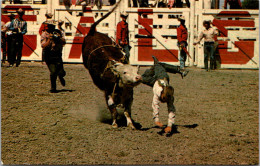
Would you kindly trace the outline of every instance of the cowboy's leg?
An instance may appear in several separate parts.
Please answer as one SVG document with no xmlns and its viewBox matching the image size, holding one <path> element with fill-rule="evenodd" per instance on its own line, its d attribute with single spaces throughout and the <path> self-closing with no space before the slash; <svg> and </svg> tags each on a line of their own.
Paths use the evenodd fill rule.
<svg viewBox="0 0 260 166">
<path fill-rule="evenodd" d="M 153 87 L 156 80 L 154 77 L 154 68 L 153 66 L 149 69 L 145 70 L 145 71 L 142 75 L 142 83 L 147 85 Z"/>
<path fill-rule="evenodd" d="M 126 56 L 128 62 L 130 57 L 130 53 L 129 46 L 128 45 L 124 45 L 123 48 L 125 53 L 126 53 L 125 57 Z"/>
<path fill-rule="evenodd" d="M 19 36 L 18 41 L 17 55 L 16 66 L 18 67 L 20 65 L 21 61 L 22 54 L 23 44 L 23 36 L 21 36 L 23 35 Z"/>
<path fill-rule="evenodd" d="M 210 69 L 214 69 L 214 64 L 215 60 L 214 51 L 215 53 L 214 49 L 215 51 L 214 46 L 214 44 L 211 44 L 209 47 L 210 50 L 209 51 L 210 56 L 209 54 L 210 58 Z"/>
<path fill-rule="evenodd" d="M 154 68 L 155 76 L 156 79 L 161 79 L 166 78 L 169 82 L 169 77 L 164 67 L 158 63 L 156 64 L 154 64 Z"/>
<path fill-rule="evenodd" d="M 208 44 L 204 44 L 204 65 L 206 70 L 208 70 L 208 64 L 209 52 L 209 48 Z"/>
<path fill-rule="evenodd" d="M 166 128 L 165 127 L 165 132 L 167 133 L 171 132 L 172 128 L 173 124 L 174 126 L 175 120 L 175 114 L 176 110 L 174 104 L 173 105 L 174 101 L 174 96 L 172 96 L 172 98 L 167 102 L 168 112 L 168 124 Z"/>
<path fill-rule="evenodd" d="M 184 69 L 185 68 L 186 54 L 184 50 L 182 48 L 180 51 L 180 69 Z"/>
<path fill-rule="evenodd" d="M 157 58 L 153 56 L 154 61 L 156 61 L 153 63 L 158 64 L 164 68 L 166 72 L 169 72 L 174 74 L 178 73 L 181 74 L 182 78 L 186 76 L 187 75 L 189 71 L 183 70 L 179 68 L 181 67 L 177 66 L 168 64 L 167 63 L 159 62 Z M 158 68 L 157 65 L 156 66 L 155 64 L 156 68 Z M 157 71 L 158 73 L 158 69 L 156 69 Z M 161 70 L 160 68 L 159 70 Z"/>
<path fill-rule="evenodd" d="M 1 44 L 1 46 L 3 51 L 3 55 L 2 62 L 5 63 L 6 59 L 6 40 L 5 33 L 1 33 L 1 38 L 2 36 L 1 41 L 2 39 Z"/>
<path fill-rule="evenodd" d="M 160 127 L 163 127 L 163 125 L 159 120 L 159 108 L 160 100 L 159 100 L 161 93 L 163 89 L 159 84 L 158 81 L 156 81 L 153 87 L 153 95 L 154 93 L 153 98 L 152 104 L 153 114 L 153 118 L 156 125 Z"/>
</svg>

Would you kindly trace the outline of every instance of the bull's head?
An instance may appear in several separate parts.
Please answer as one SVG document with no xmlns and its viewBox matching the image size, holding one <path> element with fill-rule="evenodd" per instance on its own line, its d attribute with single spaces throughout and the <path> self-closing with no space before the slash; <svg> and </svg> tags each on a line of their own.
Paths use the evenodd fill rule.
<svg viewBox="0 0 260 166">
<path fill-rule="evenodd" d="M 141 83 L 142 79 L 141 75 L 138 74 L 139 68 L 140 67 L 129 65 L 130 64 L 115 63 L 113 67 L 113 71 L 117 74 L 120 80 L 119 82 L 119 86 L 122 87 L 132 87 L 136 86 Z"/>
</svg>

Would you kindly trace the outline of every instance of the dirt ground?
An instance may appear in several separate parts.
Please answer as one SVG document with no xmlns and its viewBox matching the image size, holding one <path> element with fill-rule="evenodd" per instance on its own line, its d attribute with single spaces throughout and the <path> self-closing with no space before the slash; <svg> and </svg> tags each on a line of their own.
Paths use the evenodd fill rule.
<svg viewBox="0 0 260 166">
<path fill-rule="evenodd" d="M 259 89 L 258 70 L 218 70 L 209 72 L 196 68 L 188 68 L 191 72 L 183 79 L 178 74 L 170 74 L 171 84 L 175 87 L 176 127 L 173 134 L 168 137 L 161 133 L 162 129 L 154 127 L 151 105 L 153 93 L 150 87 L 142 84 L 134 89 L 134 102 L 132 108 L 132 117 L 138 130 L 132 130 L 125 126 L 125 120 L 123 116 L 119 117 L 121 126 L 117 129 L 112 129 L 110 113 L 106 108 L 103 93 L 93 83 L 88 72 L 82 64 L 65 64 L 66 76 L 66 87 L 62 87 L 58 82 L 59 93 L 53 94 L 48 92 L 50 88 L 49 73 L 47 67 L 38 62 L 23 62 L 20 67 L 2 67 L 1 125 L 2 159 L 4 164 L 58 165 L 117 164 L 150 164 L 193 165 L 255 165 L 259 164 L 258 133 L 258 93 Z M 160 116 L 163 123 L 167 125 L 167 109 L 166 104 L 161 104 Z M 148 67 L 141 67 L 141 74 Z"/>
</svg>

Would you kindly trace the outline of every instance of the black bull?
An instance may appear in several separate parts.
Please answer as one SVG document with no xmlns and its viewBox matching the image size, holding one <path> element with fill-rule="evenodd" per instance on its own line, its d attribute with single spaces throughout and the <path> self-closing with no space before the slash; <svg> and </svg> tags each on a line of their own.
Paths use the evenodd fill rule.
<svg viewBox="0 0 260 166">
<path fill-rule="evenodd" d="M 95 31 L 96 25 L 111 14 L 120 2 L 120 0 L 111 11 L 107 13 L 104 17 L 99 20 L 92 25 L 88 34 L 84 39 L 84 42 L 82 48 L 83 62 L 84 66 L 88 69 L 94 83 L 99 89 L 105 92 L 105 96 L 107 105 L 111 113 L 113 121 L 112 127 L 116 128 L 118 126 L 116 122 L 117 116 L 118 114 L 116 108 L 119 104 L 123 104 L 125 109 L 124 114 L 127 120 L 127 125 L 134 129 L 135 129 L 131 119 L 131 107 L 133 100 L 133 87 L 137 85 L 141 82 L 141 76 L 137 74 L 137 68 L 128 64 L 124 60 L 124 54 L 122 53 L 120 48 L 116 46 L 114 42 L 105 34 Z M 134 79 L 130 84 L 129 81 L 126 85 L 122 79 L 126 69 L 129 71 L 134 71 L 136 74 L 132 74 Z M 116 66 L 115 62 L 120 65 Z"/>
</svg>

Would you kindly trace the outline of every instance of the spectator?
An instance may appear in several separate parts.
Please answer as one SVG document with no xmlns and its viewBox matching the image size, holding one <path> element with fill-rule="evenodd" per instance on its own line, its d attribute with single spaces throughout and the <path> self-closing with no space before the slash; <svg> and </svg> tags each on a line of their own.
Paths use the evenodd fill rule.
<svg viewBox="0 0 260 166">
<path fill-rule="evenodd" d="M 241 9 L 242 7 L 240 0 L 225 0 L 224 3 L 224 9 L 227 9 L 227 4 L 229 4 L 229 8 L 232 9 Z"/>
<path fill-rule="evenodd" d="M 167 0 L 155 0 L 155 3 L 151 6 L 153 7 L 157 7 L 155 6 L 160 7 L 166 7 L 167 6 L 166 3 L 167 5 Z"/>
<path fill-rule="evenodd" d="M 52 19 L 53 15 L 52 13 L 46 13 L 45 15 L 46 19 L 42 24 L 39 30 L 39 34 L 41 35 L 42 33 L 48 29 L 48 23 L 52 23 L 56 22 Z M 45 58 L 44 60 L 45 56 L 45 52 L 43 51 L 45 51 L 43 48 L 42 53 L 42 64 L 46 65 L 45 64 Z"/>
<path fill-rule="evenodd" d="M 166 128 L 163 130 L 167 133 L 170 133 L 172 129 L 172 125 L 174 124 L 175 120 L 175 106 L 173 105 L 174 99 L 174 89 L 173 87 L 169 85 L 169 77 L 167 73 L 168 72 L 174 73 L 174 74 L 178 73 L 181 74 L 182 78 L 186 76 L 188 73 L 188 71 L 181 72 L 179 68 L 177 66 L 169 65 L 168 64 L 159 62 L 156 57 L 153 56 L 154 60 L 154 64 L 151 68 L 146 70 L 142 76 L 143 83 L 151 87 L 153 87 L 153 92 L 154 94 L 152 103 L 153 113 L 153 118 L 155 122 L 155 126 L 156 125 L 163 128 L 163 124 L 160 122 L 159 117 L 159 106 L 160 102 L 167 103 L 168 111 L 168 124 Z"/>
<path fill-rule="evenodd" d="M 13 0 L 14 4 L 21 4 L 21 0 Z"/>
<path fill-rule="evenodd" d="M 219 34 L 218 30 L 213 29 L 210 25 L 211 23 L 211 21 L 205 21 L 204 20 L 203 25 L 205 28 L 200 34 L 198 38 L 198 41 L 194 43 L 194 45 L 198 44 L 204 37 L 204 62 L 205 70 L 208 71 L 209 71 L 208 66 L 208 60 L 210 57 L 210 69 L 214 69 L 215 59 L 214 54 L 215 50 L 214 43 L 215 45 L 215 40 L 214 36 Z"/>
<path fill-rule="evenodd" d="M 89 5 L 90 5 L 92 9 L 93 8 L 95 4 L 99 10 L 102 9 L 103 3 L 103 1 L 101 0 L 77 0 L 76 4 L 79 5 L 79 4 L 82 5 L 82 11 L 84 12 L 85 11 L 85 7 Z"/>
<path fill-rule="evenodd" d="M 64 21 L 62 20 L 58 20 L 58 30 L 60 30 L 63 38 L 65 38 L 65 32 L 63 28 L 62 27 L 63 23 L 64 25 Z"/>
<path fill-rule="evenodd" d="M 187 44 L 188 33 L 187 29 L 185 25 L 185 20 L 184 16 L 179 17 L 178 19 L 180 22 L 180 24 L 177 29 L 177 37 L 178 43 L 177 43 L 180 50 L 180 68 L 183 69 L 184 69 L 185 65 L 185 62 L 187 58 L 187 53 L 186 55 L 185 49 L 187 48 L 188 42 Z"/>
<path fill-rule="evenodd" d="M 173 7 L 180 8 L 184 7 L 183 6 L 183 4 L 182 0 L 169 0 L 169 5 L 170 3 L 169 8 Z M 189 0 L 185 0 L 187 7 L 190 7 L 190 3 Z"/>
<path fill-rule="evenodd" d="M 12 30 L 10 30 L 11 22 L 15 19 L 15 15 L 14 14 L 10 14 L 8 17 L 10 18 L 10 21 L 5 24 L 6 28 L 6 32 L 7 46 L 7 53 L 9 65 L 11 64 L 10 60 L 9 55 L 11 55 L 12 45 L 11 47 L 12 41 L 13 40 L 15 40 L 15 38 L 14 38 Z"/>
<path fill-rule="evenodd" d="M 4 64 L 6 60 L 6 31 L 7 29 L 4 22 L 2 20 L 1 23 L 1 42 L 2 54 L 3 52 L 2 56 L 2 60 L 1 67 L 3 63 Z"/>
<path fill-rule="evenodd" d="M 66 73 L 63 66 L 62 55 L 62 49 L 65 44 L 65 40 L 60 30 L 56 29 L 55 28 L 55 24 L 53 23 L 48 23 L 47 26 L 47 30 L 43 31 L 43 32 L 41 36 L 41 45 L 45 53 L 45 59 L 44 59 L 47 65 L 50 72 L 51 89 L 50 92 L 53 93 L 57 93 L 56 84 L 57 77 L 59 77 L 62 86 L 65 86 L 65 81 L 64 77 Z"/>
<path fill-rule="evenodd" d="M 23 21 L 24 10 L 21 8 L 20 7 L 17 11 L 18 16 L 19 17 L 11 21 L 10 28 L 8 29 L 12 30 L 13 36 L 12 42 L 11 42 L 10 46 L 11 48 L 9 57 L 8 57 L 10 64 L 9 66 L 12 67 L 16 61 L 16 67 L 18 67 L 20 65 L 21 61 L 23 45 L 23 34 L 24 36 L 27 32 L 27 23 L 24 19 Z"/>
<path fill-rule="evenodd" d="M 114 5 L 116 2 L 116 0 L 109 0 L 110 5 Z"/>
<path fill-rule="evenodd" d="M 45 31 L 47 28 L 47 23 L 49 22 L 53 22 L 52 18 L 53 16 L 53 14 L 51 13 L 46 13 L 45 15 L 46 19 L 41 25 L 41 26 L 39 30 L 39 34 L 41 35 L 43 31 Z"/>
<path fill-rule="evenodd" d="M 128 15 L 125 11 L 120 14 L 122 21 L 117 24 L 116 41 L 123 49 L 123 50 L 126 54 L 126 60 L 129 61 L 130 53 L 129 39 L 129 35 L 128 22 L 127 24 L 126 20 L 128 16 Z"/>
</svg>

